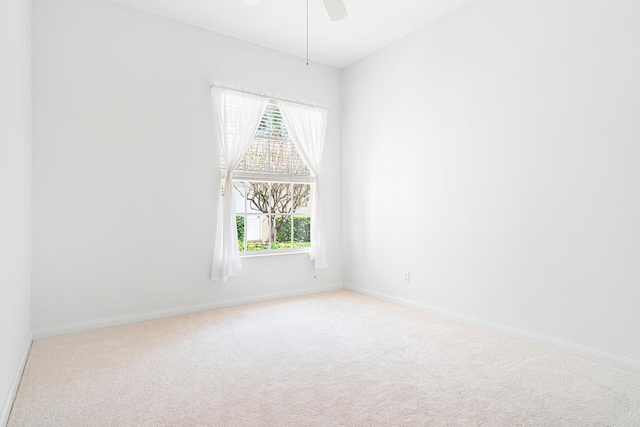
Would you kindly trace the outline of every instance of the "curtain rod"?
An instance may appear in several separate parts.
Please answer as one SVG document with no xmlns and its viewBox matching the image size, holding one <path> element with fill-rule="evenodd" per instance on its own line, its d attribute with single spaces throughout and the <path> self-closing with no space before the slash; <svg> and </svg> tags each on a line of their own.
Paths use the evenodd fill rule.
<svg viewBox="0 0 640 427">
<path fill-rule="evenodd" d="M 265 93 L 255 91 L 246 89 L 241 89 L 216 82 L 216 83 L 210 85 L 210 89 L 216 88 L 220 88 L 236 92 L 249 94 L 271 99 L 284 101 L 305 106 L 311 107 L 322 108 L 328 110 L 328 106 L 324 105 L 307 102 L 304 102 L 293 100 L 276 95 Z"/>
</svg>

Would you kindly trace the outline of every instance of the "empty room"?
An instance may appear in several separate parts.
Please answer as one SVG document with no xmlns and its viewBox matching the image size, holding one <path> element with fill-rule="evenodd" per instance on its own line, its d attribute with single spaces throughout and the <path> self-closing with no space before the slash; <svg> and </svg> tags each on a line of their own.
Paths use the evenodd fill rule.
<svg viewBox="0 0 640 427">
<path fill-rule="evenodd" d="M 640 416 L 640 1 L 630 0 L 2 0 L 0 14 L 0 426 L 639 426 Z"/>
</svg>

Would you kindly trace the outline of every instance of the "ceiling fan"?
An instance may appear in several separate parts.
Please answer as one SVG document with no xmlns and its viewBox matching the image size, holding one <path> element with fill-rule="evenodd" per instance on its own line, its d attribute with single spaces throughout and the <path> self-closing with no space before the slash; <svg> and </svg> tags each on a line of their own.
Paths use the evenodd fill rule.
<svg viewBox="0 0 640 427">
<path fill-rule="evenodd" d="M 343 0 L 323 0 L 326 9 L 328 13 L 331 20 L 336 21 L 343 19 L 347 16 L 347 11 L 344 4 Z M 255 5 L 259 4 L 262 0 L 244 0 L 244 3 L 251 5 Z"/>
</svg>

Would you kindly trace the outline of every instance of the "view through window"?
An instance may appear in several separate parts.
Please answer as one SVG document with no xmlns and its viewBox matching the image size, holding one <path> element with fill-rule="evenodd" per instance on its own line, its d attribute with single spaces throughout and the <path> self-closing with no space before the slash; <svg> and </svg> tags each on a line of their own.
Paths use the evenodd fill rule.
<svg viewBox="0 0 640 427">
<path fill-rule="evenodd" d="M 310 233 L 311 211 L 310 206 L 313 187 L 313 177 L 295 147 L 288 134 L 279 109 L 275 103 L 269 103 L 261 120 L 255 135 L 242 160 L 233 172 L 234 190 L 236 194 L 236 220 L 239 248 L 241 252 L 270 251 L 305 251 L 310 247 L 311 237 Z"/>
</svg>

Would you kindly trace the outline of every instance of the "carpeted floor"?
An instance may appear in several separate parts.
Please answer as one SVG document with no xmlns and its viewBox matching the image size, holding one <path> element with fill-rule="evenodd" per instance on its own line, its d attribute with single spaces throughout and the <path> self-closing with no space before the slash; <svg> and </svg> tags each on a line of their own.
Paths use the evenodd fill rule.
<svg viewBox="0 0 640 427">
<path fill-rule="evenodd" d="M 334 292 L 196 314 L 34 341 L 8 426 L 421 426 L 640 426 L 640 376 L 517 341 L 421 312 L 407 309 L 347 291 Z"/>
</svg>

